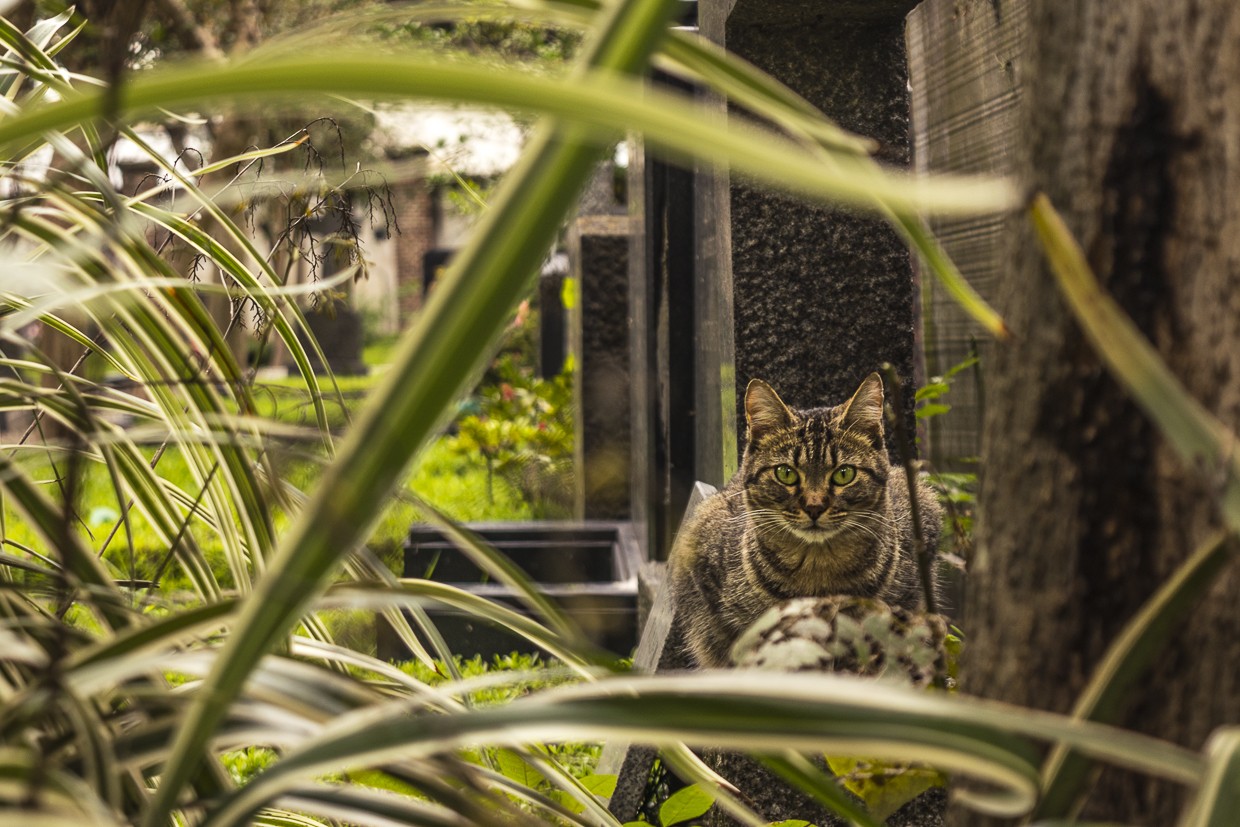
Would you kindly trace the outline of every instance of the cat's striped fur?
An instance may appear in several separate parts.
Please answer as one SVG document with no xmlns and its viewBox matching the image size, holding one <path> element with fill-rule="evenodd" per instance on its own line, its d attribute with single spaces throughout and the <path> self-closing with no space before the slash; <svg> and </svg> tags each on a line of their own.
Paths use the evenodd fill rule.
<svg viewBox="0 0 1240 827">
<path fill-rule="evenodd" d="M 908 610 L 922 609 L 923 599 L 914 546 L 906 473 L 890 464 L 883 437 L 883 388 L 879 374 L 870 374 L 850 400 L 836 407 L 790 410 L 768 384 L 754 379 L 746 390 L 747 443 L 738 472 L 722 490 L 702 503 L 679 533 L 670 564 L 677 615 L 690 653 L 701 667 L 727 666 L 731 647 L 742 631 L 768 608 L 790 598 L 841 595 L 877 598 Z M 918 500 L 926 548 L 936 549 L 942 514 L 933 493 L 919 481 Z"/>
</svg>

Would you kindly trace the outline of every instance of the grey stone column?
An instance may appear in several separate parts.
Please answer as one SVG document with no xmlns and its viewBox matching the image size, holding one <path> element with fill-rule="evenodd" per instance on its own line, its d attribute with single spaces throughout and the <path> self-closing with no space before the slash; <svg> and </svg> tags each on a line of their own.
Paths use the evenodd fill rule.
<svg viewBox="0 0 1240 827">
<path fill-rule="evenodd" d="M 586 519 L 626 519 L 630 516 L 629 479 L 630 426 L 629 393 L 628 245 L 629 221 L 624 203 L 615 195 L 613 165 L 604 163 L 582 196 L 577 216 L 570 226 L 568 241 L 570 276 L 576 282 L 575 300 L 570 308 L 570 350 L 575 362 L 574 384 L 576 440 L 576 481 L 575 516 Z"/>
<path fill-rule="evenodd" d="M 719 425 L 743 429 L 743 415 L 728 416 L 739 409 L 744 388 L 752 377 L 768 380 L 789 404 L 808 406 L 838 403 L 851 395 L 865 375 L 889 361 L 903 378 L 910 412 L 914 374 L 917 289 L 910 253 L 895 232 L 882 220 L 836 208 L 814 206 L 719 176 L 704 182 L 701 213 L 712 223 L 699 229 L 701 278 L 720 292 L 706 317 L 725 325 L 730 314 L 734 332 L 734 354 L 717 354 Z M 899 166 L 907 166 L 909 107 L 903 17 L 916 4 L 907 0 L 702 0 L 698 6 L 702 34 L 781 80 L 844 127 L 879 141 L 878 159 Z M 723 446 L 702 457 L 700 476 L 711 481 L 726 477 L 734 460 Z M 734 443 L 740 435 L 724 434 Z"/>
<path fill-rule="evenodd" d="M 699 173 L 697 260 L 699 398 L 698 473 L 701 479 L 720 483 L 733 471 L 743 427 L 743 390 L 752 377 L 769 381 L 789 404 L 805 407 L 839 403 L 849 397 L 865 376 L 887 362 L 895 366 L 903 382 L 904 415 L 910 417 L 917 370 L 918 283 L 909 251 L 894 230 L 881 219 L 838 208 L 818 206 L 749 186 L 714 169 Z M 700 0 L 698 21 L 703 35 L 779 79 L 844 127 L 878 141 L 878 160 L 890 165 L 909 165 L 909 99 L 903 18 L 916 3 L 904 0 Z M 744 756 L 712 753 L 707 762 L 735 783 L 764 819 L 806 818 L 824 826 L 842 823 Z M 904 825 L 942 825 L 943 796 L 939 790 L 910 803 L 888 823 Z M 731 826 L 733 819 L 715 810 L 703 823 Z"/>
</svg>

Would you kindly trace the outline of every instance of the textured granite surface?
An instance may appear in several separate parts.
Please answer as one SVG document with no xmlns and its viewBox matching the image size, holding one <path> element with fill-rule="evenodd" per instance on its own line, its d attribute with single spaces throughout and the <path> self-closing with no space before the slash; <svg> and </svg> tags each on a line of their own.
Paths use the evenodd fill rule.
<svg viewBox="0 0 1240 827">
<path fill-rule="evenodd" d="M 849 397 L 864 376 L 886 362 L 895 365 L 909 390 L 913 386 L 915 282 L 910 254 L 895 232 L 880 218 L 813 204 L 750 187 L 734 175 L 730 195 L 730 255 L 735 336 L 737 405 L 750 378 L 767 379 L 789 403 L 801 406 L 834 404 Z M 908 165 L 908 99 L 902 16 L 862 20 L 815 19 L 809 24 L 790 25 L 777 13 L 758 21 L 755 11 L 738 20 L 735 12 L 720 25 L 718 3 L 703 2 L 704 31 L 721 37 L 728 48 L 781 80 L 848 129 L 873 138 L 879 143 L 878 159 L 889 165 Z M 911 409 L 912 393 L 905 392 L 907 414 Z"/>
<path fill-rule="evenodd" d="M 583 234 L 579 242 L 581 274 L 580 307 L 581 325 L 575 378 L 579 386 L 578 434 L 581 450 L 582 517 L 589 519 L 625 519 L 629 517 L 629 381 L 627 301 L 628 297 L 628 243 L 626 235 Z"/>
</svg>

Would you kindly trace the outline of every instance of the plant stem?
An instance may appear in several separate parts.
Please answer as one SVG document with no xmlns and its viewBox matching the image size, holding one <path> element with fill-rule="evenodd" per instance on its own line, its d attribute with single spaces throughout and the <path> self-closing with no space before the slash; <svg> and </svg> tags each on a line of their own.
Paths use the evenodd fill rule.
<svg viewBox="0 0 1240 827">
<path fill-rule="evenodd" d="M 488 455 L 486 458 L 487 484 L 487 492 L 488 504 L 493 506 L 495 502 L 493 481 L 494 477 L 494 460 Z"/>
<path fill-rule="evenodd" d="M 886 379 L 887 390 L 890 401 L 886 414 L 895 434 L 897 448 L 906 476 L 914 540 L 914 546 L 927 614 L 937 614 L 937 608 L 933 585 L 930 554 L 927 548 L 921 522 L 916 470 L 907 427 L 902 413 L 903 409 L 900 377 L 894 367 L 885 362 L 881 369 Z"/>
</svg>

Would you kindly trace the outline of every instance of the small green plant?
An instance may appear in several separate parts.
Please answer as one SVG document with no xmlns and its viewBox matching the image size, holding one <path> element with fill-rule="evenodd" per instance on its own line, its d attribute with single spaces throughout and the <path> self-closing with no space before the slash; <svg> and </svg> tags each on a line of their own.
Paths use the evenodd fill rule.
<svg viewBox="0 0 1240 827">
<path fill-rule="evenodd" d="M 973 471 L 936 471 L 930 475 L 930 483 L 937 493 L 945 513 L 945 530 L 940 553 L 948 563 L 962 569 L 971 555 L 978 476 Z M 926 384 L 915 393 L 915 414 L 919 424 L 943 416 L 953 410 L 948 398 L 956 376 L 971 368 L 975 373 L 980 364 L 980 358 L 974 353 L 939 376 L 931 377 Z M 959 459 L 963 463 L 974 463 L 975 459 Z"/>
<path fill-rule="evenodd" d="M 707 788 L 700 784 L 692 784 L 678 790 L 670 795 L 660 804 L 656 821 L 659 827 L 673 827 L 677 825 L 687 824 L 704 815 L 715 804 L 715 797 Z M 624 827 L 637 827 L 651 823 L 644 819 L 626 822 Z"/>
<path fill-rule="evenodd" d="M 950 564 L 962 567 L 971 556 L 973 545 L 973 536 L 978 478 L 976 474 L 971 472 L 931 473 L 930 482 L 944 507 L 945 529 L 940 553 Z"/>
<path fill-rule="evenodd" d="M 966 369 L 979 367 L 980 359 L 975 353 L 953 366 L 944 375 L 931 377 L 924 386 L 918 389 L 915 395 L 916 417 L 919 421 L 942 415 L 951 410 L 951 405 L 944 400 L 952 388 L 952 383 L 956 376 Z"/>
<path fill-rule="evenodd" d="M 862 801 L 867 811 L 879 820 L 884 820 L 923 793 L 935 787 L 945 786 L 948 780 L 944 774 L 928 766 L 920 765 L 913 766 L 860 758 L 828 756 L 827 763 L 842 785 Z"/>
<path fill-rule="evenodd" d="M 530 368 L 520 366 L 514 357 L 506 357 L 497 361 L 494 369 L 499 378 L 498 383 L 480 390 L 474 405 L 475 411 L 459 419 L 453 448 L 457 453 L 486 468 L 488 502 L 495 503 L 495 479 L 497 475 L 532 504 L 537 515 L 550 516 L 568 511 L 573 443 L 571 396 L 571 375 L 565 372 L 549 380 L 536 377 Z"/>
<path fill-rule="evenodd" d="M 263 747 L 252 746 L 222 754 L 221 760 L 234 782 L 239 785 L 247 783 L 277 759 L 277 753 L 273 750 Z"/>
</svg>

